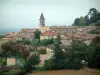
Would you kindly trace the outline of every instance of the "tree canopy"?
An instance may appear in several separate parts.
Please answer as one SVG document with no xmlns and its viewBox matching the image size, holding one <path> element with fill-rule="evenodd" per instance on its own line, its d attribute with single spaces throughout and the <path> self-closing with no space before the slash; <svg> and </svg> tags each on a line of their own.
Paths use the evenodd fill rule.
<svg viewBox="0 0 100 75">
<path fill-rule="evenodd" d="M 84 17 L 82 15 L 80 18 L 76 18 L 74 21 L 74 25 L 77 26 L 88 26 L 92 25 L 96 26 L 100 26 L 100 11 L 95 8 L 91 8 L 89 11 Z"/>
</svg>

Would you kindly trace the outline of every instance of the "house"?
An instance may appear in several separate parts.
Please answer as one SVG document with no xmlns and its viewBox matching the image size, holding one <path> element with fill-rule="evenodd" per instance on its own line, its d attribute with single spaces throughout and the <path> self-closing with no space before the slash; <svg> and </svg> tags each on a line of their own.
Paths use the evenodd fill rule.
<svg viewBox="0 0 100 75">
<path fill-rule="evenodd" d="M 40 35 L 40 40 L 48 39 L 55 38 L 53 39 L 57 38 L 58 34 L 57 32 L 51 31 L 47 31 L 43 33 Z"/>
<path fill-rule="evenodd" d="M 45 46 L 46 50 L 46 54 L 40 54 L 40 62 L 38 66 L 43 66 L 45 62 L 45 60 L 48 60 L 53 56 L 54 52 L 53 53 L 54 50 L 52 48 L 46 47 Z"/>
<path fill-rule="evenodd" d="M 7 66 L 16 65 L 16 59 L 12 57 L 11 58 L 7 58 Z"/>
<path fill-rule="evenodd" d="M 35 29 L 30 29 L 26 28 L 28 29 L 21 29 L 21 30 L 18 35 L 17 34 L 16 40 L 22 40 L 23 38 L 29 40 L 31 40 L 35 38 L 35 34 L 33 33 L 37 30 Z"/>
<path fill-rule="evenodd" d="M 8 38 L 17 38 L 15 37 L 19 34 L 16 32 L 10 32 L 6 34 L 5 37 Z"/>
</svg>

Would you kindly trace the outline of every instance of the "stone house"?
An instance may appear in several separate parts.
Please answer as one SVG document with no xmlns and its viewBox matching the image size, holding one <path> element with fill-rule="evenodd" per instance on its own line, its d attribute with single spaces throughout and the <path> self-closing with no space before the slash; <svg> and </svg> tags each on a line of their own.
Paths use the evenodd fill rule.
<svg viewBox="0 0 100 75">
<path fill-rule="evenodd" d="M 35 38 L 35 34 L 33 33 L 37 30 L 35 29 L 22 29 L 19 33 L 16 38 L 16 40 L 22 40 L 23 38 L 29 40 L 31 40 Z"/>
<path fill-rule="evenodd" d="M 8 58 L 7 59 L 7 66 L 16 65 L 16 59 L 12 57 Z"/>
<path fill-rule="evenodd" d="M 58 34 L 57 32 L 51 31 L 47 31 L 43 33 L 40 35 L 40 40 L 48 39 L 55 38 L 53 39 L 57 38 Z"/>
</svg>

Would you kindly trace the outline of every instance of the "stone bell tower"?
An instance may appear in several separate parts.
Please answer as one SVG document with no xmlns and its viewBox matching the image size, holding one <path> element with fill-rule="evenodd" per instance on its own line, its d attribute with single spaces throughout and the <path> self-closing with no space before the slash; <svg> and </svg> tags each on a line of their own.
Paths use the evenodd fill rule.
<svg viewBox="0 0 100 75">
<path fill-rule="evenodd" d="M 45 27 L 45 19 L 42 12 L 39 20 L 41 22 L 39 23 L 40 27 Z"/>
</svg>

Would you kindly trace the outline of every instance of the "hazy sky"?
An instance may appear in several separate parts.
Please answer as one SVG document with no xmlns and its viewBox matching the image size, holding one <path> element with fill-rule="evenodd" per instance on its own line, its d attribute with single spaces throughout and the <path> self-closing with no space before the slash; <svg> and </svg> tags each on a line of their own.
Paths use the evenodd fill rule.
<svg viewBox="0 0 100 75">
<path fill-rule="evenodd" d="M 46 26 L 57 25 L 71 25 L 74 21 L 74 19 L 81 16 L 85 16 L 88 12 L 90 8 L 95 8 L 99 10 L 100 10 L 100 5 L 99 7 L 100 0 L 0 0 L 0 29 L 7 28 L 15 29 L 16 27 L 16 29 L 21 28 L 37 28 L 39 25 L 39 18 L 42 12 L 43 12 L 44 16 L 46 20 Z"/>
</svg>

